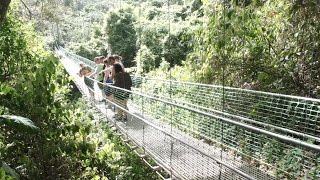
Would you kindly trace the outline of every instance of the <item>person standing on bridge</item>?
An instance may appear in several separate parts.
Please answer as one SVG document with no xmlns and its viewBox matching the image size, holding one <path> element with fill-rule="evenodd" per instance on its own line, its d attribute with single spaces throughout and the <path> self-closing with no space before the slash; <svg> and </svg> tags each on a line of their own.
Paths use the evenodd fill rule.
<svg viewBox="0 0 320 180">
<path fill-rule="evenodd" d="M 114 54 L 116 55 L 113 55 L 114 59 L 115 59 L 115 63 L 120 64 L 124 72 L 125 72 L 125 68 L 122 62 L 122 57 L 118 55 Z"/>
<path fill-rule="evenodd" d="M 90 96 L 90 100 L 94 101 L 94 82 L 92 78 L 93 70 L 92 71 L 91 67 L 87 66 L 84 64 L 80 64 L 81 69 L 80 70 L 78 74 L 80 77 L 84 77 L 84 82 L 85 84 L 88 88 Z"/>
<path fill-rule="evenodd" d="M 126 121 L 127 119 L 127 113 L 122 109 L 128 110 L 127 103 L 130 93 L 130 92 L 123 90 L 121 90 L 124 89 L 129 90 L 131 91 L 132 83 L 132 81 L 130 76 L 128 73 L 124 72 L 122 66 L 119 64 L 115 63 L 112 70 L 114 85 L 115 86 L 121 89 L 114 89 L 114 101 L 117 105 L 121 107 L 122 108 L 116 108 L 115 116 L 116 120 L 122 120 Z"/>
<path fill-rule="evenodd" d="M 125 69 L 121 61 L 122 57 L 121 59 L 121 56 L 115 55 L 111 55 L 110 57 L 109 55 L 107 59 L 109 64 L 111 68 L 111 70 L 115 63 L 116 64 L 120 64 L 120 65 L 122 68 L 123 72 L 125 72 Z M 113 79 L 113 75 L 111 72 L 111 79 Z"/>
<path fill-rule="evenodd" d="M 105 61 L 104 62 L 105 68 L 103 72 L 104 72 L 104 78 L 103 82 L 105 83 L 104 88 L 104 92 L 107 97 L 108 100 L 111 101 L 112 101 L 112 88 L 108 86 L 113 83 L 112 76 L 112 66 L 110 62 L 110 60 L 111 59 L 107 58 L 103 60 Z"/>
<path fill-rule="evenodd" d="M 96 78 L 95 78 L 98 82 L 98 86 L 100 90 L 103 97 L 104 98 L 106 98 L 106 96 L 103 90 L 103 88 L 104 84 L 103 86 L 104 81 L 103 83 L 104 77 L 104 70 L 105 66 L 103 62 L 103 60 L 106 58 L 103 56 L 98 56 L 100 57 L 95 57 L 94 60 L 97 65 L 96 70 L 95 68 L 95 73 L 94 73 L 96 76 Z"/>
<path fill-rule="evenodd" d="M 122 61 L 122 57 L 117 55 L 110 55 L 112 56 L 108 56 L 108 60 L 109 60 L 111 66 L 113 66 L 115 64 L 120 64 L 124 72 L 125 72 L 124 64 L 123 66 L 121 59 Z"/>
</svg>

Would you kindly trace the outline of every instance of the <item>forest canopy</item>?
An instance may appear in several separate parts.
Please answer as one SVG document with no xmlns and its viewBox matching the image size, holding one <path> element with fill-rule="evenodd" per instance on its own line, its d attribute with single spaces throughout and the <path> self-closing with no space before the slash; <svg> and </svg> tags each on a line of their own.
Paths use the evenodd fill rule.
<svg viewBox="0 0 320 180">
<path fill-rule="evenodd" d="M 320 0 L 138 0 L 3 0 L 0 4 L 0 142 L 0 176 L 8 178 L 19 176 L 23 179 L 28 179 L 52 177 L 52 179 L 113 179 L 144 178 L 148 179 L 157 177 L 153 171 L 143 165 L 139 158 L 115 136 L 104 122 L 94 123 L 93 113 L 88 112 L 70 77 L 66 73 L 53 52 L 58 46 L 92 61 L 94 57 L 115 54 L 122 56 L 124 66 L 134 70 L 132 75 L 227 86 L 262 91 L 316 98 L 320 98 L 320 17 Z"/>
<path fill-rule="evenodd" d="M 58 45 L 65 47 L 79 55 L 92 60 L 97 55 L 119 54 L 123 56 L 126 67 L 137 67 L 137 73 L 142 75 L 155 76 L 168 73 L 169 68 L 161 72 L 162 67 L 168 62 L 171 72 L 171 76 L 167 75 L 167 78 L 213 84 L 222 84 L 235 87 L 248 87 L 258 90 L 313 97 L 318 97 L 319 91 L 319 12 L 319 1 L 314 0 L 306 1 L 300 1 L 230 0 L 222 1 L 208 0 L 204 1 L 198 0 L 146 0 L 134 1 L 130 0 L 114 1 L 64 0 L 62 4 L 57 0 L 40 2 L 31 0 L 25 2 L 32 12 L 32 19 L 35 20 L 36 29 L 44 33 L 47 45 L 52 48 Z M 28 17 L 28 11 L 22 5 L 21 10 Z"/>
</svg>

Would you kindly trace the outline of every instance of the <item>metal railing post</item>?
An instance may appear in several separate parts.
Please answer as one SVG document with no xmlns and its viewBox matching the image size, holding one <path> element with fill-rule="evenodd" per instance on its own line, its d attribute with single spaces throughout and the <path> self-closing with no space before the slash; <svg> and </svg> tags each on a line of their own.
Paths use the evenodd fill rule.
<svg viewBox="0 0 320 180">
<path fill-rule="evenodd" d="M 172 180 L 173 174 L 172 162 L 173 154 L 174 146 L 173 139 L 174 138 L 170 137 L 171 140 L 170 145 L 170 175 Z"/>
<path fill-rule="evenodd" d="M 145 124 L 143 124 L 142 131 L 143 129 L 142 143 L 142 147 L 144 155 L 146 154 L 145 149 Z"/>
</svg>

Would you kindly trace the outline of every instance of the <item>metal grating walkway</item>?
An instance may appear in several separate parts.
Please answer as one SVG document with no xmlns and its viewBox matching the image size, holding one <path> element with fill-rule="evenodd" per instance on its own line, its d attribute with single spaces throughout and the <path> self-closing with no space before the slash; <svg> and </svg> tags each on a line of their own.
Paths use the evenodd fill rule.
<svg viewBox="0 0 320 180">
<path fill-rule="evenodd" d="M 151 92 L 140 92 L 141 89 L 131 93 L 133 98 L 129 101 L 128 122 L 114 121 L 114 113 L 111 109 L 107 109 L 104 103 L 95 103 L 96 107 L 101 111 L 109 122 L 120 130 L 125 141 L 130 141 L 141 149 L 140 154 L 147 155 L 151 157 L 160 166 L 170 174 L 172 179 L 273 179 L 280 178 L 275 175 L 271 166 L 267 165 L 263 166 L 259 166 L 252 162 L 245 160 L 245 156 L 239 155 L 239 152 L 228 147 L 228 142 L 222 136 L 222 143 L 218 141 L 214 143 L 206 141 L 211 138 L 205 138 L 194 132 L 190 133 L 188 128 L 177 126 L 171 121 L 166 120 L 161 116 L 171 116 L 171 120 L 182 115 L 178 112 L 187 111 L 194 116 L 197 121 L 213 116 L 211 115 L 206 115 L 207 110 L 199 114 L 199 109 L 193 111 L 180 105 L 184 104 L 166 99 L 164 94 L 159 93 L 155 95 Z M 75 58 L 67 54 L 63 50 L 56 53 L 61 57 L 61 61 L 65 68 L 72 77 L 79 88 L 84 94 L 88 95 L 88 91 L 82 79 L 77 76 L 79 68 L 79 63 L 83 61 L 90 65 L 86 60 L 79 57 Z M 220 123 L 217 132 L 226 127 L 220 120 L 214 123 Z M 312 150 L 310 157 L 319 155 L 319 151 Z M 96 97 L 102 98 L 97 90 Z M 115 106 L 117 106 L 117 102 L 109 102 Z M 247 135 L 253 132 L 242 131 Z M 286 147 L 291 148 L 287 143 Z M 218 135 L 217 139 L 221 139 Z M 286 174 L 291 178 L 290 174 Z M 315 148 L 320 148 L 316 145 Z"/>
</svg>

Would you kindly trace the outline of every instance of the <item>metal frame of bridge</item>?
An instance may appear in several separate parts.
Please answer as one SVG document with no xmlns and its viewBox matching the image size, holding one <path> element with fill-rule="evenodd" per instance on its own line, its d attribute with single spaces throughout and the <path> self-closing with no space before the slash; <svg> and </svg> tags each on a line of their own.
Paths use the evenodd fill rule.
<svg viewBox="0 0 320 180">
<path fill-rule="evenodd" d="M 232 151 L 226 151 L 224 145 L 212 146 L 196 138 L 180 129 L 174 128 L 170 122 L 164 122 L 154 116 L 151 111 L 145 111 L 143 107 L 140 108 L 131 103 L 130 110 L 126 112 L 130 114 L 128 122 L 122 122 L 114 120 L 113 116 L 114 114 L 110 109 L 106 109 L 105 104 L 95 104 L 95 106 L 108 120 L 110 124 L 118 129 L 124 142 L 128 143 L 131 148 L 155 170 L 159 171 L 164 170 L 174 179 L 276 179 L 267 172 L 265 172 L 261 169 L 255 168 L 249 164 L 242 164 L 239 156 L 234 155 Z M 236 117 L 228 118 L 231 116 L 224 112 L 219 115 L 210 112 L 211 108 L 195 108 L 192 104 L 183 102 L 173 101 L 160 96 L 156 97 L 151 94 L 132 91 L 132 96 L 141 98 L 143 105 L 143 99 L 148 99 L 148 101 L 155 101 L 161 103 L 165 106 L 172 108 L 185 110 L 189 112 L 198 114 L 205 117 L 217 119 L 222 122 L 237 126 L 258 134 L 263 134 L 267 136 L 287 143 L 292 144 L 319 152 L 320 146 L 311 144 L 289 136 L 282 135 L 260 127 L 256 127 L 251 124 L 247 124 L 243 122 L 251 120 L 240 116 L 241 121 L 237 121 L 233 120 L 240 117 Z M 79 62 L 83 61 L 90 65 L 89 61 L 83 58 L 70 55 L 74 58 L 68 60 L 63 58 L 61 60 L 69 74 L 75 78 L 75 82 L 83 94 L 87 94 L 85 85 L 76 75 Z M 150 156 L 158 165 L 151 165 L 147 160 Z M 108 102 L 120 108 L 117 103 Z M 117 87 L 109 86 L 112 88 L 117 89 Z M 287 130 L 290 132 L 296 132 L 292 130 Z"/>
</svg>

